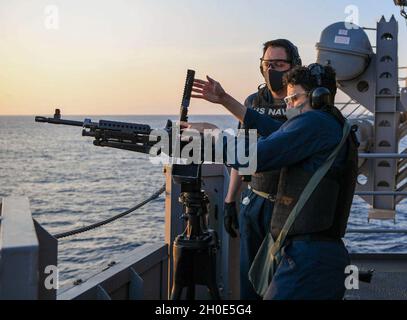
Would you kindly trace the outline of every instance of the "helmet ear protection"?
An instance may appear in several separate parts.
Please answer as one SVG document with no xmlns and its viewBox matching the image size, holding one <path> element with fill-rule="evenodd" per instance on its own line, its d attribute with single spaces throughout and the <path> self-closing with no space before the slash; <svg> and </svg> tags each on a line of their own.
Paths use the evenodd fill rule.
<svg viewBox="0 0 407 320">
<path fill-rule="evenodd" d="M 278 39 L 276 40 L 272 40 L 270 46 L 281 47 L 285 48 L 287 52 L 288 56 L 291 62 L 292 67 L 296 66 L 300 66 L 302 65 L 302 61 L 299 54 L 298 49 L 292 42 L 286 39 Z M 260 60 L 260 66 L 259 66 L 262 76 L 264 76 L 262 65 Z M 267 48 L 265 48 L 262 59 L 264 56 L 265 50 L 267 50 Z"/>
<path fill-rule="evenodd" d="M 325 74 L 325 70 L 323 66 L 317 63 L 314 63 L 310 65 L 309 64 L 308 68 L 310 72 L 311 76 L 315 78 L 317 82 L 317 87 L 311 90 L 309 94 L 310 104 L 313 109 L 320 109 L 327 105 L 332 105 L 333 101 L 331 91 L 327 88 L 322 86 L 322 78 Z"/>
</svg>

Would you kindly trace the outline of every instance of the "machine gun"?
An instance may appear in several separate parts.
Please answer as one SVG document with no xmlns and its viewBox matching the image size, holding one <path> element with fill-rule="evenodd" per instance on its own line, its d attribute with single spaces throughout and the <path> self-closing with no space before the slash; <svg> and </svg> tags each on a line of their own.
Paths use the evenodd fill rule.
<svg viewBox="0 0 407 320">
<path fill-rule="evenodd" d="M 186 221 L 186 227 L 184 232 L 176 237 L 173 246 L 174 263 L 173 268 L 173 283 L 171 293 L 171 299 L 176 300 L 181 299 L 183 289 L 187 288 L 186 299 L 195 299 L 195 285 L 203 285 L 207 286 L 211 298 L 218 300 L 220 296 L 219 290 L 216 280 L 216 253 L 219 247 L 219 241 L 216 232 L 207 227 L 207 219 L 209 202 L 207 194 L 202 190 L 201 169 L 201 164 L 190 164 L 186 165 L 172 164 L 172 177 L 174 182 L 181 185 L 181 192 L 179 200 L 183 208 L 182 216 Z M 48 123 L 83 127 L 82 136 L 87 136 L 95 138 L 93 142 L 95 146 L 109 147 L 145 153 L 150 153 L 151 148 L 159 141 L 159 136 L 152 139 L 153 131 L 148 124 L 142 124 L 102 120 L 97 123 L 85 118 L 84 122 L 78 121 L 61 119 L 60 109 L 56 109 L 53 118 L 36 116 L 34 121 Z M 188 121 L 188 111 L 195 72 L 188 69 L 180 111 L 180 121 Z M 173 125 L 171 120 L 167 120 L 165 129 L 171 138 Z M 187 142 L 180 139 L 180 148 Z M 170 149 L 170 157 L 172 152 Z"/>
<path fill-rule="evenodd" d="M 94 137 L 93 144 L 96 146 L 109 147 L 144 153 L 149 153 L 151 148 L 158 142 L 156 141 L 152 141 L 151 136 L 152 130 L 149 125 L 145 124 L 130 123 L 107 120 L 101 120 L 98 122 L 92 122 L 90 118 L 83 121 L 78 121 L 61 119 L 60 109 L 56 109 L 54 116 L 50 118 L 39 116 L 34 117 L 36 122 L 41 122 L 64 125 L 83 127 L 82 136 Z M 171 120 L 168 120 L 164 130 L 171 132 L 172 126 Z"/>
<path fill-rule="evenodd" d="M 96 146 L 109 147 L 138 152 L 143 153 L 150 153 L 151 148 L 159 141 L 160 137 L 152 135 L 153 129 L 147 124 L 143 124 L 122 122 L 107 120 L 101 120 L 98 122 L 92 122 L 90 118 L 83 121 L 78 121 L 62 119 L 60 109 L 56 109 L 53 117 L 51 118 L 40 116 L 35 116 L 35 121 L 39 122 L 64 125 L 83 127 L 82 136 L 94 137 L 93 144 Z M 180 121 L 188 121 L 188 111 L 195 72 L 188 69 L 180 111 Z M 173 124 L 171 120 L 167 120 L 166 126 L 163 128 L 171 139 Z M 172 144 L 170 142 L 169 147 L 170 156 L 172 152 L 171 149 Z M 182 140 L 181 146 L 187 142 Z M 159 155 L 161 150 L 157 150 Z"/>
</svg>

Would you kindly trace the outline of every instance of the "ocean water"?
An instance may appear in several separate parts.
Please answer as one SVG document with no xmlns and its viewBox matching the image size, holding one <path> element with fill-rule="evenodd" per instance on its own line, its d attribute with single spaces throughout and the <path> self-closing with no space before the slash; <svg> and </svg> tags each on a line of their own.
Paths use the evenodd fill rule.
<svg viewBox="0 0 407 320">
<path fill-rule="evenodd" d="M 25 196 L 29 197 L 33 215 L 52 235 L 100 221 L 118 213 L 122 212 L 148 197 L 165 182 L 161 166 L 150 163 L 148 155 L 127 151 L 93 146 L 91 138 L 81 136 L 81 128 L 38 123 L 34 123 L 34 116 L 0 117 L 0 198 L 13 195 Z M 129 215 L 95 230 L 60 240 L 58 261 L 60 273 L 60 283 L 62 287 L 72 286 L 74 281 L 79 279 L 85 280 L 105 268 L 110 262 L 118 260 L 120 256 L 145 243 L 164 241 L 164 197 L 162 196 Z M 407 234 L 348 234 L 344 241 L 351 252 L 373 252 L 396 253 L 407 252 Z M 368 205 L 358 197 L 355 197 L 348 228 L 362 228 L 407 229 L 407 203 L 404 199 L 397 207 L 398 214 L 396 221 L 367 221 Z M 151 128 L 163 128 L 168 118 L 176 121 L 177 116 L 92 116 L 92 121 L 103 119 L 150 124 Z M 204 121 L 214 123 L 223 129 L 236 127 L 236 120 L 230 116 L 191 116 L 189 121 Z M 83 120 L 82 117 L 70 117 L 70 119 Z"/>
</svg>

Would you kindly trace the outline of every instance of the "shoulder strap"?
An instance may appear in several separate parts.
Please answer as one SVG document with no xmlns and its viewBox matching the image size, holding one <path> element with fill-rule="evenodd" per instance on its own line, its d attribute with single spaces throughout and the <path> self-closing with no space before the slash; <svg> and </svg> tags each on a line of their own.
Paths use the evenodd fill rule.
<svg viewBox="0 0 407 320">
<path fill-rule="evenodd" d="M 268 89 L 267 86 L 259 86 L 258 89 L 257 95 L 254 100 L 254 104 L 259 105 L 261 100 L 263 100 L 271 104 L 274 102 L 274 99 L 271 93 Z"/>
</svg>

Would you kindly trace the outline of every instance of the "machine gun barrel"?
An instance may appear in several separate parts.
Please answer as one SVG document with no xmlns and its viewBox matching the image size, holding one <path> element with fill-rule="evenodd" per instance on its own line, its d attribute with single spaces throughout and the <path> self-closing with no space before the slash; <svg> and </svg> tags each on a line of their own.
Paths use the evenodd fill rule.
<svg viewBox="0 0 407 320">
<path fill-rule="evenodd" d="M 61 119 L 59 113 L 59 117 L 53 116 L 55 117 L 51 118 L 40 116 L 36 116 L 35 119 L 36 122 L 41 122 L 46 123 L 67 125 L 74 126 L 78 126 L 89 129 L 94 130 L 109 130 L 113 132 L 119 132 L 129 134 L 140 134 L 149 135 L 152 131 L 149 125 L 143 124 L 132 123 L 107 120 L 101 120 L 97 123 L 93 122 L 89 119 L 85 119 L 85 121 L 80 121 Z M 56 115 L 58 114 L 56 111 Z"/>
<path fill-rule="evenodd" d="M 152 146 L 158 142 L 156 141 L 150 141 L 150 134 L 153 132 L 149 125 L 143 124 L 105 120 L 101 120 L 98 122 L 93 122 L 89 119 L 85 119 L 83 122 L 71 120 L 61 119 L 61 114 L 59 109 L 56 109 L 53 118 L 38 116 L 35 117 L 35 121 L 38 122 L 75 126 L 79 126 L 83 128 L 82 132 L 82 136 L 94 137 L 93 145 L 104 147 L 109 147 L 133 151 L 143 153 L 149 153 Z M 170 128 L 172 124 L 171 122 L 167 124 Z"/>
<path fill-rule="evenodd" d="M 58 124 L 74 126 L 78 126 L 83 127 L 83 123 L 84 124 L 82 121 L 66 120 L 55 118 L 49 118 L 41 116 L 36 116 L 35 119 L 36 122 L 41 122 L 45 123 Z"/>
</svg>

